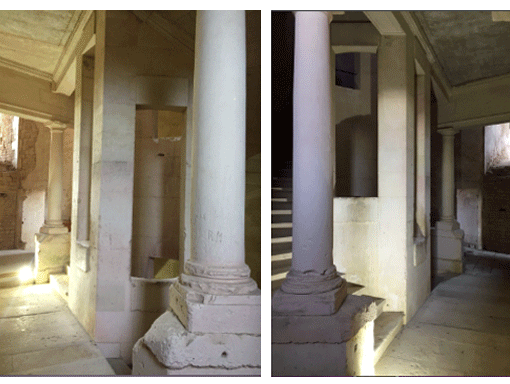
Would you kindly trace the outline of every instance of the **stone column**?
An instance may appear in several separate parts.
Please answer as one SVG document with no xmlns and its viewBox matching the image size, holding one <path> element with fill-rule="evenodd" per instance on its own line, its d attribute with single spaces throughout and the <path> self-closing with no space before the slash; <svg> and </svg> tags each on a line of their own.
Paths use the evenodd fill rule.
<svg viewBox="0 0 510 384">
<path fill-rule="evenodd" d="M 443 136 L 442 165 L 442 201 L 441 222 L 451 222 L 455 221 L 455 215 L 454 211 L 455 201 L 455 191 L 454 168 L 454 135 L 459 132 L 451 128 L 437 130 Z"/>
<path fill-rule="evenodd" d="M 63 133 L 68 125 L 58 122 L 51 122 L 46 125 L 50 129 L 51 135 L 51 139 L 49 161 L 49 168 L 47 192 L 46 196 L 47 206 L 45 221 L 43 226 L 40 230 L 41 233 L 56 234 L 67 233 L 68 229 L 63 225 L 62 218 L 62 203 L 63 187 L 62 183 L 63 161 Z"/>
<path fill-rule="evenodd" d="M 135 346 L 133 354 L 133 374 L 164 374 L 260 374 L 260 291 L 250 275 L 250 269 L 245 263 L 244 244 L 245 176 L 246 52 L 245 11 L 197 11 L 197 25 L 196 30 L 193 111 L 194 147 L 191 240 L 191 254 L 178 281 L 170 289 L 170 311 L 159 318 L 149 331 Z M 159 362 L 160 370 L 149 370 L 147 347 Z M 183 369 L 192 360 L 195 368 Z M 192 342 L 198 343 L 199 347 L 188 345 Z M 157 329 L 165 329 L 164 335 Z"/>
<path fill-rule="evenodd" d="M 35 235 L 36 261 L 36 283 L 44 283 L 48 282 L 49 274 L 54 273 L 60 273 L 64 271 L 65 267 L 69 262 L 70 250 L 70 237 L 67 227 L 63 225 L 62 216 L 62 203 L 63 187 L 62 183 L 63 161 L 63 133 L 68 125 L 60 122 L 53 121 L 46 124 L 51 133 L 49 161 L 48 183 L 46 197 L 46 210 L 45 221 L 39 232 Z"/>
<path fill-rule="evenodd" d="M 332 257 L 333 235 L 333 187 L 332 104 L 331 89 L 333 85 L 330 63 L 330 39 L 329 24 L 331 20 L 331 14 L 327 12 L 296 12 L 295 17 L 294 102 L 293 184 L 292 229 L 292 266 L 283 284 L 273 297 L 273 310 L 280 313 L 293 313 L 305 315 L 328 315 L 336 312 L 346 296 L 346 283 L 337 273 Z"/>
<path fill-rule="evenodd" d="M 455 193 L 456 195 L 454 172 L 454 135 L 459 131 L 451 128 L 437 130 L 443 137 L 442 168 L 442 199 L 441 220 L 436 222 L 435 235 L 435 268 L 436 273 L 452 272 L 457 273 L 462 273 L 462 253 L 463 255 L 462 242 L 464 234 L 455 218 Z"/>
<path fill-rule="evenodd" d="M 331 14 L 327 12 L 295 12 L 295 28 L 293 153 L 292 260 L 291 269 L 280 289 L 275 292 L 272 299 L 272 376 L 323 376 L 366 375 L 373 374 L 374 349 L 373 324 L 376 314 L 375 304 L 371 298 L 347 295 L 346 290 L 347 283 L 339 275 L 333 263 L 332 249 L 333 241 L 333 127 L 332 92 L 333 80 L 330 65 L 330 29 Z"/>
</svg>

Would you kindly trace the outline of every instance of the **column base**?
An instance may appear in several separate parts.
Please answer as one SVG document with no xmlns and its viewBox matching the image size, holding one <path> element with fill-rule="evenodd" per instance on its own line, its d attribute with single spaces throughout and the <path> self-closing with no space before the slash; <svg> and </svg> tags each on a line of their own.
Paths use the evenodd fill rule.
<svg viewBox="0 0 510 384">
<path fill-rule="evenodd" d="M 326 316 L 304 316 L 272 314 L 272 376 L 345 376 L 374 375 L 374 338 L 373 327 L 377 312 L 376 303 L 372 297 L 347 295 L 342 307 L 336 313 Z"/>
<path fill-rule="evenodd" d="M 64 271 L 66 266 L 70 260 L 70 234 L 68 233 L 55 234 L 39 233 L 35 234 L 36 280 L 37 284 L 49 283 L 49 275 L 55 273 L 60 273 Z"/>
<path fill-rule="evenodd" d="M 69 233 L 68 228 L 65 226 L 61 225 L 55 226 L 47 225 L 43 225 L 40 229 L 40 233 L 49 234 L 64 234 Z"/>
<path fill-rule="evenodd" d="M 272 298 L 272 308 L 273 314 L 286 315 L 314 316 L 319 315 L 331 315 L 337 312 L 347 295 L 347 282 L 334 269 L 334 273 L 330 274 L 328 278 L 321 281 L 322 275 L 316 273 L 310 274 L 313 277 L 307 276 L 308 274 L 291 270 L 287 275 L 286 280 L 278 290 L 274 294 Z"/>
<path fill-rule="evenodd" d="M 435 228 L 432 232 L 433 238 L 433 262 L 435 273 L 440 274 L 449 272 L 456 273 L 462 273 L 463 241 L 464 233 L 460 228 L 459 222 L 454 221 L 438 221 Z"/>
<path fill-rule="evenodd" d="M 176 281 L 170 288 L 170 307 L 189 332 L 212 333 L 223 333 L 227 330 L 232 333 L 256 334 L 260 335 L 261 301 L 260 290 L 257 289 L 250 294 L 242 295 L 217 295 L 198 292 Z"/>
<path fill-rule="evenodd" d="M 190 332 L 182 324 L 177 316 L 171 311 L 167 311 L 154 322 L 150 329 L 142 338 L 138 340 L 133 349 L 133 375 L 155 376 L 170 375 L 210 375 L 241 375 L 260 376 L 261 357 L 260 338 L 260 330 L 258 335 L 238 333 L 212 333 Z M 227 324 L 223 329 L 229 329 Z"/>
</svg>

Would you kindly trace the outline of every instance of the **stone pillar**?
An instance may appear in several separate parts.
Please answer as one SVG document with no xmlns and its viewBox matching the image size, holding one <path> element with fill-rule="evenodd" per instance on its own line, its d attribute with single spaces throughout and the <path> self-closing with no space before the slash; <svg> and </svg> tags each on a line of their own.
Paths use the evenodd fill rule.
<svg viewBox="0 0 510 384">
<path fill-rule="evenodd" d="M 133 373 L 144 375 L 158 374 L 181 375 L 191 374 L 260 375 L 260 292 L 244 260 L 245 154 L 246 54 L 245 11 L 197 11 L 197 26 L 195 42 L 193 125 L 195 148 L 191 240 L 191 254 L 178 281 L 170 289 L 170 311 L 159 318 L 145 336 L 136 343 L 133 353 Z M 155 359 L 159 362 L 159 370 L 147 369 Z"/>
<path fill-rule="evenodd" d="M 375 304 L 371 298 L 347 295 L 346 290 L 347 283 L 338 274 L 332 258 L 333 232 L 333 129 L 331 88 L 333 84 L 330 67 L 330 29 L 331 14 L 327 12 L 295 12 L 294 109 L 292 258 L 291 268 L 281 288 L 274 293 L 272 300 L 272 376 L 326 376 L 365 375 L 373 374 L 373 322 L 376 312 Z"/>
<path fill-rule="evenodd" d="M 273 298 L 273 310 L 279 313 L 309 315 L 329 315 L 336 312 L 346 296 L 346 282 L 338 274 L 332 258 L 333 234 L 333 165 L 331 89 L 333 85 L 330 66 L 330 49 L 329 26 L 331 14 L 324 12 L 296 12 L 294 75 L 294 142 L 293 146 L 292 265 L 286 279 Z"/>
<path fill-rule="evenodd" d="M 63 187 L 62 183 L 63 161 L 63 134 L 68 125 L 64 123 L 52 121 L 46 124 L 51 133 L 49 161 L 48 183 L 46 195 L 46 210 L 45 221 L 40 230 L 35 236 L 36 260 L 36 283 L 44 283 L 48 282 L 49 274 L 64 272 L 65 266 L 69 263 L 70 247 L 70 238 L 67 227 L 63 225 L 62 216 L 62 203 Z"/>
<path fill-rule="evenodd" d="M 62 183 L 63 161 L 63 133 L 67 125 L 57 122 L 51 122 L 46 125 L 50 129 L 51 135 L 51 139 L 49 161 L 49 166 L 48 183 L 46 197 L 46 213 L 44 225 L 40 230 L 41 233 L 56 234 L 67 233 L 68 229 L 63 225 L 62 218 L 62 203 L 63 187 Z"/>
<path fill-rule="evenodd" d="M 438 131 L 443 137 L 442 168 L 442 199 L 441 220 L 436 222 L 434 247 L 435 251 L 434 269 L 436 273 L 443 273 L 447 272 L 462 273 L 462 253 L 463 255 L 462 243 L 464 234 L 455 218 L 455 193 L 456 195 L 454 172 L 454 135 L 459 132 L 453 128 L 439 129 Z"/>
</svg>

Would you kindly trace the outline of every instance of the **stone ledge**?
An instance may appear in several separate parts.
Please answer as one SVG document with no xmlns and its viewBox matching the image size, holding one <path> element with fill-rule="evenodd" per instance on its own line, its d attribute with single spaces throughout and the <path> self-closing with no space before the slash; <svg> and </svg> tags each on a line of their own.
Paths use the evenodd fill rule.
<svg viewBox="0 0 510 384">
<path fill-rule="evenodd" d="M 374 298 L 366 296 L 348 295 L 338 311 L 332 315 L 322 316 L 308 316 L 290 315 L 284 316 L 272 313 L 272 344 L 297 343 L 327 343 L 329 344 L 346 342 L 353 338 L 363 326 L 377 317 L 377 305 Z"/>
<path fill-rule="evenodd" d="M 229 333 L 193 333 L 186 330 L 174 313 L 167 311 L 155 321 L 148 332 L 136 344 L 143 343 L 154 355 L 161 364 L 167 368 L 174 369 L 180 369 L 188 366 L 197 367 L 214 367 L 230 369 L 245 367 L 260 368 L 261 358 L 260 335 L 253 335 Z M 136 351 L 133 350 L 133 365 L 137 362 Z"/>
</svg>

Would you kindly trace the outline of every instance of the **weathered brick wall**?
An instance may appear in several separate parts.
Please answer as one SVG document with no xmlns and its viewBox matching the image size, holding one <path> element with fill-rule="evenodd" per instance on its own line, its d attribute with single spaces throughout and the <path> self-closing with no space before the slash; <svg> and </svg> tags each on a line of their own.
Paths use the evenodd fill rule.
<svg viewBox="0 0 510 384">
<path fill-rule="evenodd" d="M 13 121 L 14 117 L 0 113 L 0 171 L 11 171 L 15 169 L 13 163 L 15 156 L 15 152 L 12 147 L 14 137 L 13 132 Z"/>
<path fill-rule="evenodd" d="M 17 171 L 2 171 L 0 174 L 0 250 L 13 249 L 17 247 L 17 233 L 19 233 L 18 208 L 18 193 L 19 179 Z"/>
</svg>

